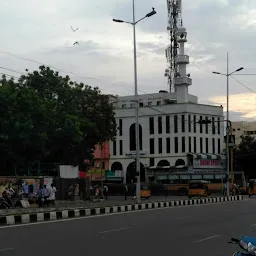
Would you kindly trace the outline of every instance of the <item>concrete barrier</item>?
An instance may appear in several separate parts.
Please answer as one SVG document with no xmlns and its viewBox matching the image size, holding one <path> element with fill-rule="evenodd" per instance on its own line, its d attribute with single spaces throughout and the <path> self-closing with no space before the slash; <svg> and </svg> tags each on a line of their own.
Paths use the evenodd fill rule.
<svg viewBox="0 0 256 256">
<path fill-rule="evenodd" d="M 112 206 L 100 207 L 102 208 L 97 207 L 88 209 L 80 208 L 71 209 L 60 211 L 43 212 L 37 213 L 15 214 L 2 217 L 5 218 L 5 222 L 1 221 L 0 226 L 6 225 L 25 224 L 32 222 L 40 222 L 52 220 L 74 218 L 79 217 L 83 217 L 95 215 L 101 215 L 115 213 L 119 213 L 146 210 L 160 209 L 163 208 L 183 207 L 185 208 L 191 205 L 197 205 L 223 203 L 234 201 L 239 201 L 243 200 L 243 195 L 238 196 L 222 197 L 208 198 L 204 198 L 188 200 L 179 200 L 162 202 L 152 202 L 130 205 Z"/>
</svg>

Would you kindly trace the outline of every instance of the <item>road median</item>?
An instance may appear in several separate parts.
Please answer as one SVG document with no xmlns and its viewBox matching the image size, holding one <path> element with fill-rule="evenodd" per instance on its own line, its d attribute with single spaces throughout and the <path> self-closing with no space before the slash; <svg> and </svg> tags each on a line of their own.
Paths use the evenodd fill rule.
<svg viewBox="0 0 256 256">
<path fill-rule="evenodd" d="M 120 204 L 112 205 L 100 204 L 89 207 L 68 207 L 56 208 L 34 209 L 22 209 L 27 211 L 19 212 L 9 213 L 5 215 L 3 213 L 0 217 L 0 226 L 10 225 L 25 224 L 39 222 L 53 221 L 57 220 L 98 215 L 135 211 L 155 209 L 158 208 L 165 208 L 181 206 L 198 205 L 202 204 L 219 203 L 227 202 L 232 201 L 238 201 L 243 200 L 243 196 L 239 195 L 238 196 L 220 197 L 203 198 L 195 199 L 183 199 L 160 201 L 153 201 L 143 202 L 139 204 L 135 203 L 129 203 L 125 204 L 120 202 Z"/>
</svg>

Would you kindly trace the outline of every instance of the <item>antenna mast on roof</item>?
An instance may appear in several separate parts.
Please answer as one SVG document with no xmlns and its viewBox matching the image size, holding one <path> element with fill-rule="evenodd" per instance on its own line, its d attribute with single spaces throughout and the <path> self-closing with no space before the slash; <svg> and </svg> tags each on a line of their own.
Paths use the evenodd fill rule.
<svg viewBox="0 0 256 256">
<path fill-rule="evenodd" d="M 165 70 L 165 75 L 168 79 L 168 83 L 170 92 L 175 92 L 176 90 L 175 86 L 174 85 L 174 79 L 176 75 L 177 77 L 178 71 L 178 67 L 176 63 L 175 64 L 175 59 L 178 54 L 178 49 L 179 45 L 178 45 L 176 32 L 179 26 L 182 26 L 182 0 L 167 0 L 168 20 L 168 25 L 167 29 L 169 33 L 170 37 L 170 44 L 166 50 L 165 50 L 167 62 L 168 62 L 168 69 Z"/>
</svg>

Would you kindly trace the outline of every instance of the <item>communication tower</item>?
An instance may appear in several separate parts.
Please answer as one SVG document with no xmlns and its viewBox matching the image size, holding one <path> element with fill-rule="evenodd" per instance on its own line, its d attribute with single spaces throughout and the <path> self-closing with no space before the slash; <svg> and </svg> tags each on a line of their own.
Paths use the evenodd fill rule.
<svg viewBox="0 0 256 256">
<path fill-rule="evenodd" d="M 170 44 L 166 50 L 165 50 L 167 62 L 168 62 L 168 69 L 165 70 L 165 75 L 168 79 L 168 83 L 170 92 L 175 92 L 176 90 L 174 83 L 174 78 L 177 77 L 179 70 L 178 71 L 178 66 L 175 62 L 175 59 L 178 54 L 179 42 L 178 44 L 177 38 L 178 40 L 177 34 L 178 28 L 182 26 L 182 0 L 167 0 L 168 18 L 168 25 L 167 29 L 169 34 Z"/>
</svg>

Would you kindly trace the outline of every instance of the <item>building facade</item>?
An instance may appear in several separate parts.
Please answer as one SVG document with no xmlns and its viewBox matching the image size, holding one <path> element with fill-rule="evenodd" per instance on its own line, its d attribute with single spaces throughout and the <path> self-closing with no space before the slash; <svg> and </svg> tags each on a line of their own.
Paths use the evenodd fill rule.
<svg viewBox="0 0 256 256">
<path fill-rule="evenodd" d="M 222 152 L 222 146 L 224 138 L 223 108 L 220 106 L 214 106 L 198 104 L 197 97 L 188 93 L 188 87 L 192 84 L 192 80 L 186 70 L 186 67 L 189 62 L 189 56 L 185 54 L 185 44 L 187 41 L 187 33 L 185 27 L 179 27 L 176 34 L 179 45 L 179 53 L 175 58 L 175 62 L 178 66 L 178 72 L 174 80 L 175 92 L 171 93 L 164 91 L 160 91 L 154 94 L 145 94 L 139 96 L 139 114 L 140 162 L 141 181 L 145 180 L 145 168 L 152 166 L 177 166 L 188 165 L 192 154 L 195 159 L 204 157 L 207 160 L 213 159 L 213 162 L 209 161 L 198 161 L 203 164 L 212 164 Z M 124 181 L 128 183 L 133 181 L 136 175 L 134 158 L 136 149 L 135 140 L 135 106 L 136 102 L 134 96 L 127 96 L 123 97 L 117 97 L 115 105 L 116 109 L 115 114 L 118 127 L 117 135 L 115 141 L 110 141 L 110 170 L 121 170 L 124 177 Z M 207 124 L 198 124 L 203 120 L 207 120 L 212 122 Z"/>
<path fill-rule="evenodd" d="M 241 136 L 250 136 L 256 138 L 256 122 L 247 122 L 241 121 L 239 122 L 232 122 L 232 134 L 235 135 L 235 144 L 238 145 L 240 144 L 241 140 Z"/>
<path fill-rule="evenodd" d="M 223 135 L 224 126 L 223 117 L 223 111 L 222 107 L 203 105 L 191 102 L 188 103 L 164 104 L 164 99 L 175 94 L 166 93 L 162 99 L 162 93 L 150 95 L 142 95 L 144 106 L 139 108 L 139 117 L 141 164 L 141 169 L 152 166 L 169 166 L 188 165 L 188 154 L 208 154 L 210 157 L 222 153 Z M 116 108 L 116 117 L 118 128 L 116 140 L 110 142 L 110 170 L 118 168 L 123 171 L 124 179 L 126 181 L 127 172 L 132 172 L 135 164 L 134 159 L 135 149 L 135 109 L 130 104 L 130 96 L 120 98 L 122 107 L 126 99 L 129 100 L 125 103 L 128 108 Z M 199 120 L 211 120 L 212 124 L 199 124 Z M 153 105 L 153 98 L 157 101 L 162 101 L 160 105 Z M 146 105 L 146 97 L 150 105 Z"/>
</svg>

